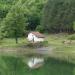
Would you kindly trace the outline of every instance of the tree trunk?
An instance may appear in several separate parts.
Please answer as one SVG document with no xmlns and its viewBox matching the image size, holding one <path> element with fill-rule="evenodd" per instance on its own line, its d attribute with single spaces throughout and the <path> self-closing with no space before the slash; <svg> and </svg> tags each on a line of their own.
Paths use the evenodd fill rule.
<svg viewBox="0 0 75 75">
<path fill-rule="evenodd" d="M 18 42 L 18 38 L 16 36 L 15 40 L 16 38 L 16 45 Z"/>
<path fill-rule="evenodd" d="M 16 45 L 18 42 L 17 30 L 15 30 L 15 37 Z"/>
</svg>

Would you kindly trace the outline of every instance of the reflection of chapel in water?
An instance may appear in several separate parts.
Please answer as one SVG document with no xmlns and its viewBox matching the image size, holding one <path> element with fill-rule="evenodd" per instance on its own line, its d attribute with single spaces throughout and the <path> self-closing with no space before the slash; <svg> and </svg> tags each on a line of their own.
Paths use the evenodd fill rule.
<svg viewBox="0 0 75 75">
<path fill-rule="evenodd" d="M 45 59 L 41 58 L 34 57 L 30 59 L 27 64 L 29 67 L 33 69 L 38 68 L 42 66 L 44 62 L 44 60 Z"/>
</svg>

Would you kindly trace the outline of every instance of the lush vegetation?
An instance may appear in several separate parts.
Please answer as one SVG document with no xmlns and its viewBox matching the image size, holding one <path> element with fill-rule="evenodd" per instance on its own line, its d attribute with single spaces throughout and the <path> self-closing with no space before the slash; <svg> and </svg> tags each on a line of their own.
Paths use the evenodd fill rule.
<svg viewBox="0 0 75 75">
<path fill-rule="evenodd" d="M 43 17 L 42 24 L 41 28 L 44 30 L 46 31 L 44 32 L 51 32 L 55 33 L 64 32 L 73 32 L 75 28 L 74 29 L 75 25 L 74 27 L 75 24 L 74 21 L 75 23 L 75 16 L 74 18 L 75 14 L 74 15 L 75 11 L 75 8 L 74 10 L 75 6 L 74 3 L 75 5 L 75 0 L 48 0 L 47 4 L 45 5 Z"/>
<path fill-rule="evenodd" d="M 46 44 L 49 48 L 48 50 L 47 48 L 48 51 L 49 52 L 44 55 L 50 57 L 57 59 L 62 60 L 73 63 L 75 64 L 75 51 L 74 53 L 75 49 L 75 41 L 73 38 L 72 40 L 70 39 L 73 35 L 74 38 L 75 36 L 74 34 L 70 35 L 66 34 L 57 34 L 53 35 L 55 34 L 51 34 L 49 35 L 45 35 L 47 36 L 46 39 L 48 42 L 45 41 L 43 44 L 42 43 L 38 44 L 39 45 L 35 44 L 32 44 L 27 41 L 27 39 L 23 38 L 19 38 L 18 44 L 16 44 L 14 39 L 10 38 L 12 39 L 4 38 L 6 39 L 2 39 L 4 40 L 0 43 L 0 47 L 4 49 L 3 52 L 0 48 L 1 53 L 0 51 L 1 54 L 0 55 L 13 55 L 13 52 L 15 56 L 15 54 L 14 50 L 17 51 L 16 54 L 23 54 L 21 55 L 27 54 L 31 54 L 35 53 L 36 55 L 37 51 L 37 47 L 40 46 L 38 47 L 42 46 L 40 44 L 44 45 L 46 46 Z M 53 51 L 49 50 L 50 49 L 54 49 L 52 50 Z M 46 49 L 44 49 L 45 51 Z M 38 51 L 40 51 L 39 49 Z"/>
<path fill-rule="evenodd" d="M 51 33 L 68 32 L 68 33 L 70 32 L 74 32 L 75 28 L 75 21 L 74 23 L 75 19 L 74 17 L 75 15 L 75 0 L 48 0 L 49 1 L 45 0 L 30 0 L 32 1 L 28 0 L 1 0 L 0 3 L 0 38 L 1 40 L 6 37 L 9 37 L 7 38 L 12 37 L 10 38 L 14 37 L 16 40 L 16 44 L 18 41 L 18 37 L 22 37 L 24 36 L 30 31 L 38 30 L 38 31 L 47 33 Z"/>
<path fill-rule="evenodd" d="M 75 75 L 75 52 L 74 54 L 75 48 L 75 34 L 68 35 L 68 33 L 74 33 L 75 29 L 75 0 L 48 0 L 48 3 L 47 0 L 0 0 L 0 75 L 37 75 L 71 75 Z M 51 54 L 51 51 L 44 55 L 44 57 L 46 57 L 45 63 L 44 66 L 38 69 L 33 70 L 29 69 L 25 62 L 22 60 L 24 59 L 19 56 L 20 57 L 15 57 L 17 55 L 23 55 L 23 56 L 25 59 L 26 62 L 25 52 L 26 53 L 30 55 L 32 54 L 36 55 L 37 50 L 34 50 L 37 48 L 33 48 L 29 47 L 29 48 L 26 47 L 27 45 L 32 46 L 31 42 L 30 44 L 25 37 L 28 33 L 30 31 L 35 31 L 37 30 L 41 32 L 44 32 L 46 35 L 46 41 L 43 42 L 38 45 L 50 46 L 50 49 L 52 46 L 53 50 Z M 59 33 L 62 32 L 66 32 L 66 34 L 50 34 L 49 36 L 49 33 Z M 52 57 L 52 60 L 51 58 L 47 58 L 48 57 Z M 56 60 L 60 59 L 59 60 L 59 61 Z M 16 39 L 16 44 L 15 42 Z M 15 41 L 14 39 L 15 37 Z M 10 47 L 12 48 L 9 48 Z M 15 47 L 17 48 L 14 48 Z M 13 56 L 14 55 L 14 58 Z M 63 60 L 65 61 L 62 61 Z"/>
<path fill-rule="evenodd" d="M 0 3 L 1 7 L 0 8 L 1 12 L 0 10 L 0 39 L 4 38 L 5 37 L 15 37 L 16 41 L 17 44 L 18 40 L 18 37 L 22 37 L 25 36 L 28 31 L 35 30 L 38 25 L 40 25 L 41 16 L 42 14 L 42 10 L 44 6 L 44 4 L 45 4 L 47 0 L 30 0 L 32 1 L 28 0 L 23 1 L 25 0 L 1 0 Z"/>
<path fill-rule="evenodd" d="M 48 54 L 48 56 L 61 60 L 67 61 L 73 63 L 75 63 L 75 40 L 74 39 L 75 35 L 74 34 L 70 35 L 64 34 L 59 33 L 61 34 L 52 34 L 47 36 L 47 38 L 46 38 L 49 44 L 49 46 L 54 48 L 53 52 Z M 73 40 L 72 38 L 73 35 Z M 65 41 L 65 42 L 64 43 L 64 41 Z"/>
<path fill-rule="evenodd" d="M 59 61 L 49 58 L 46 59 L 44 66 L 42 66 L 42 67 L 38 69 L 32 70 L 29 69 L 25 62 L 24 63 L 22 58 L 12 57 L 7 57 L 9 56 L 5 57 L 3 56 L 1 57 L 0 55 L 0 75 L 36 75 L 34 74 L 39 75 L 47 75 L 45 74 L 50 75 L 75 75 L 75 66 L 72 64 L 64 62 Z"/>
</svg>

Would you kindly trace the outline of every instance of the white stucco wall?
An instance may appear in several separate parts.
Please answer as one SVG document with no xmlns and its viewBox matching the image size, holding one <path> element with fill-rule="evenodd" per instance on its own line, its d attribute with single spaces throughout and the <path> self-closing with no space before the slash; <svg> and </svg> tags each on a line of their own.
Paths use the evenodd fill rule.
<svg viewBox="0 0 75 75">
<path fill-rule="evenodd" d="M 35 34 L 29 33 L 28 36 L 28 41 L 33 41 L 33 37 L 34 38 L 34 42 L 37 42 L 44 41 L 44 38 L 39 38 L 34 35 Z"/>
</svg>

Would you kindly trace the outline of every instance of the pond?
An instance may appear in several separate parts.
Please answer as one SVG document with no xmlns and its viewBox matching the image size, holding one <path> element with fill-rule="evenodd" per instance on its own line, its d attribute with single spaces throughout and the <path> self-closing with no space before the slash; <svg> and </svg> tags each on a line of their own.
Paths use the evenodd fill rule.
<svg viewBox="0 0 75 75">
<path fill-rule="evenodd" d="M 2 56 L 1 58 L 0 56 L 0 75 L 75 75 L 75 65 L 65 62 L 60 61 L 50 58 L 45 59 L 45 61 L 44 66 L 43 66 L 38 69 L 33 70 L 29 68 L 25 62 L 23 62 L 22 58 L 8 56 L 4 57 L 6 56 Z M 25 61 L 27 58 L 26 56 Z"/>
</svg>

